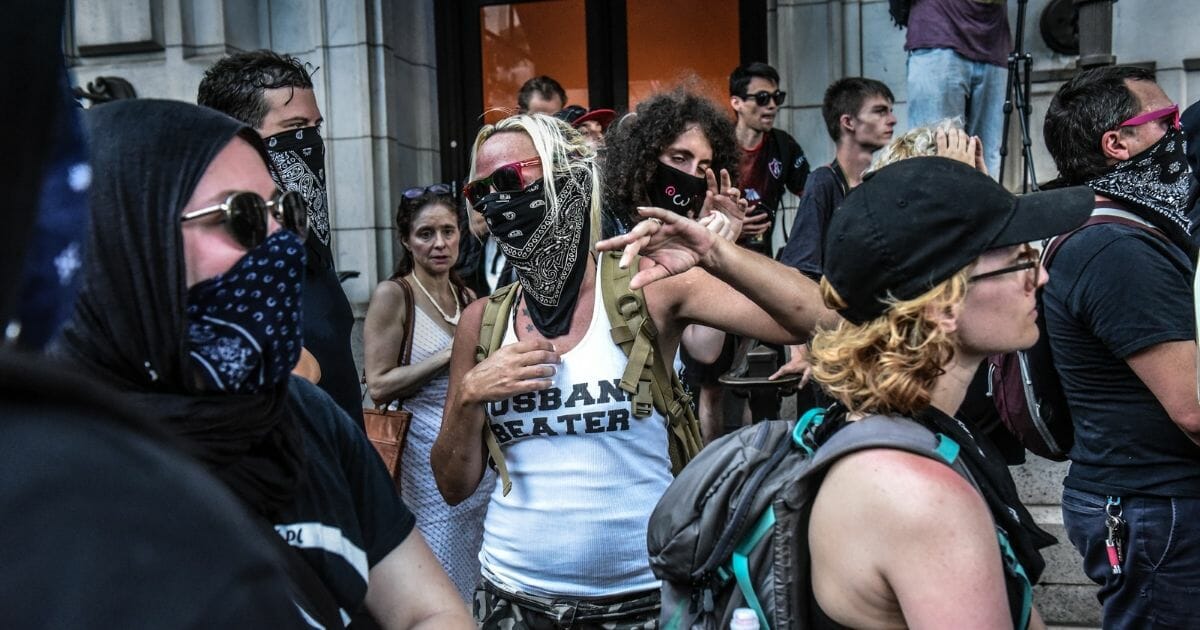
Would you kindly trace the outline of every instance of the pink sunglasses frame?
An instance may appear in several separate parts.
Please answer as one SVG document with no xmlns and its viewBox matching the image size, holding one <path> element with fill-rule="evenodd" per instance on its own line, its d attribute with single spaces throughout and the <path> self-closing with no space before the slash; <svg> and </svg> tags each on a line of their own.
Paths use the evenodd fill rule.
<svg viewBox="0 0 1200 630">
<path fill-rule="evenodd" d="M 1128 119 L 1120 124 L 1119 127 L 1129 127 L 1141 125 L 1149 122 L 1161 119 L 1173 114 L 1173 129 L 1180 129 L 1180 114 L 1179 107 L 1177 104 L 1169 107 L 1145 113 Z"/>
</svg>

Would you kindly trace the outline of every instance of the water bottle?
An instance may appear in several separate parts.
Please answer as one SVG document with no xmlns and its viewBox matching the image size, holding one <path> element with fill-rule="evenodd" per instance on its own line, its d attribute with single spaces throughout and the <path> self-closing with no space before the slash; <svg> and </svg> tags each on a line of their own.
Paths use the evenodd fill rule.
<svg viewBox="0 0 1200 630">
<path fill-rule="evenodd" d="M 747 608 L 737 608 L 733 612 L 729 627 L 730 630 L 760 630 L 760 625 L 758 617 L 754 610 Z"/>
</svg>

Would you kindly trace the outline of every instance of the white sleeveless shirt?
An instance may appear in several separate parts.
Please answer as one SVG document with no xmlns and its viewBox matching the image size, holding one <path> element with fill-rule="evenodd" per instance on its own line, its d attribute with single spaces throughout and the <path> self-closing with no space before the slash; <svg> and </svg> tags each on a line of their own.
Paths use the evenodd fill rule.
<svg viewBox="0 0 1200 630">
<path fill-rule="evenodd" d="M 610 325 L 597 280 L 591 324 L 577 346 L 561 356 L 552 388 L 487 404 L 487 417 L 505 456 L 513 488 L 503 497 L 501 484 L 496 484 L 485 520 L 483 545 L 480 554 L 483 577 L 507 590 L 540 595 L 603 598 L 660 587 L 649 567 L 646 536 L 649 516 L 672 479 L 666 420 L 656 411 L 644 419 L 632 417 L 628 395 L 617 386 L 628 359 L 609 335 Z M 517 342 L 511 322 L 503 344 Z"/>
</svg>

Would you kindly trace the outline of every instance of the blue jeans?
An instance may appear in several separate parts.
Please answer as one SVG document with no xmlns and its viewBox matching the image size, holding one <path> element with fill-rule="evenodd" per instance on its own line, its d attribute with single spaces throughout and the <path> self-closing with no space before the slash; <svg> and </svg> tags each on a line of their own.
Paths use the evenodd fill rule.
<svg viewBox="0 0 1200 630">
<path fill-rule="evenodd" d="M 909 51 L 907 62 L 908 123 L 910 128 L 936 123 L 945 118 L 961 118 L 968 134 L 980 136 L 984 145 L 984 155 L 989 174 L 998 179 L 1000 157 L 999 152 L 1003 126 L 1003 106 L 1007 84 L 1007 68 L 970 60 L 949 49 L 932 48 Z"/>
<path fill-rule="evenodd" d="M 1082 556 L 1085 574 L 1100 587 L 1097 596 L 1103 607 L 1103 627 L 1107 630 L 1129 628 L 1196 628 L 1200 615 L 1200 498 L 1121 497 L 1122 517 L 1126 521 L 1122 553 L 1122 574 L 1114 575 L 1106 553 L 1105 497 L 1064 487 L 1062 505 L 1064 523 L 1069 539 Z"/>
</svg>

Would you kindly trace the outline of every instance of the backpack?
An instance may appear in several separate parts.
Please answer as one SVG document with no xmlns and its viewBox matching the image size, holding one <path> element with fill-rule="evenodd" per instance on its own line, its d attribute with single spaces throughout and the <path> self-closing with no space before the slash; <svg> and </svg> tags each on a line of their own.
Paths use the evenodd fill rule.
<svg viewBox="0 0 1200 630">
<path fill-rule="evenodd" d="M 753 608 L 763 630 L 808 627 L 813 616 L 807 519 L 825 472 L 839 458 L 862 449 L 894 448 L 945 462 L 979 489 L 958 456 L 958 443 L 907 418 L 874 416 L 847 423 L 818 447 L 812 434 L 823 422 L 825 410 L 813 408 L 797 421 L 768 421 L 743 428 L 713 442 L 672 483 L 652 513 L 647 534 L 651 568 L 662 581 L 662 608 L 659 626 L 664 630 L 696 629 L 721 630 L 728 627 L 735 608 Z M 1008 572 L 1024 577 L 1024 573 L 1002 530 L 996 530 Z M 1032 604 L 1032 588 L 1026 577 L 1022 617 L 1028 620 Z"/>
<path fill-rule="evenodd" d="M 1030 349 L 988 356 L 988 394 L 992 399 L 1001 421 L 1027 450 L 1047 459 L 1065 461 L 1074 439 L 1073 422 L 1060 379 L 1055 367 L 1046 323 L 1043 290 L 1039 289 L 1037 295 L 1037 324 L 1040 332 L 1037 342 Z M 1048 269 L 1059 249 L 1072 235 L 1092 225 L 1115 223 L 1138 228 L 1168 242 L 1164 234 L 1136 221 L 1117 216 L 1103 214 L 1093 216 L 1081 226 L 1053 240 L 1042 255 L 1042 265 Z"/>
<path fill-rule="evenodd" d="M 610 335 L 628 358 L 619 386 L 626 392 L 634 418 L 646 418 L 656 409 L 668 422 L 668 447 L 673 474 L 678 475 L 685 465 L 698 454 L 703 445 L 699 424 L 691 404 L 691 398 L 676 374 L 672 362 L 662 357 L 656 341 L 657 330 L 647 308 L 642 290 L 631 290 L 628 283 L 639 268 L 637 256 L 625 270 L 619 267 L 621 252 L 605 252 L 600 255 L 598 285 L 611 327 Z M 519 291 L 519 283 L 513 283 L 499 289 L 489 297 L 483 311 L 479 340 L 476 350 L 476 363 L 481 362 L 502 345 L 515 299 Z M 511 486 L 503 452 L 488 423 L 484 423 L 483 432 L 489 456 L 501 479 L 503 495 L 507 495 Z"/>
</svg>

